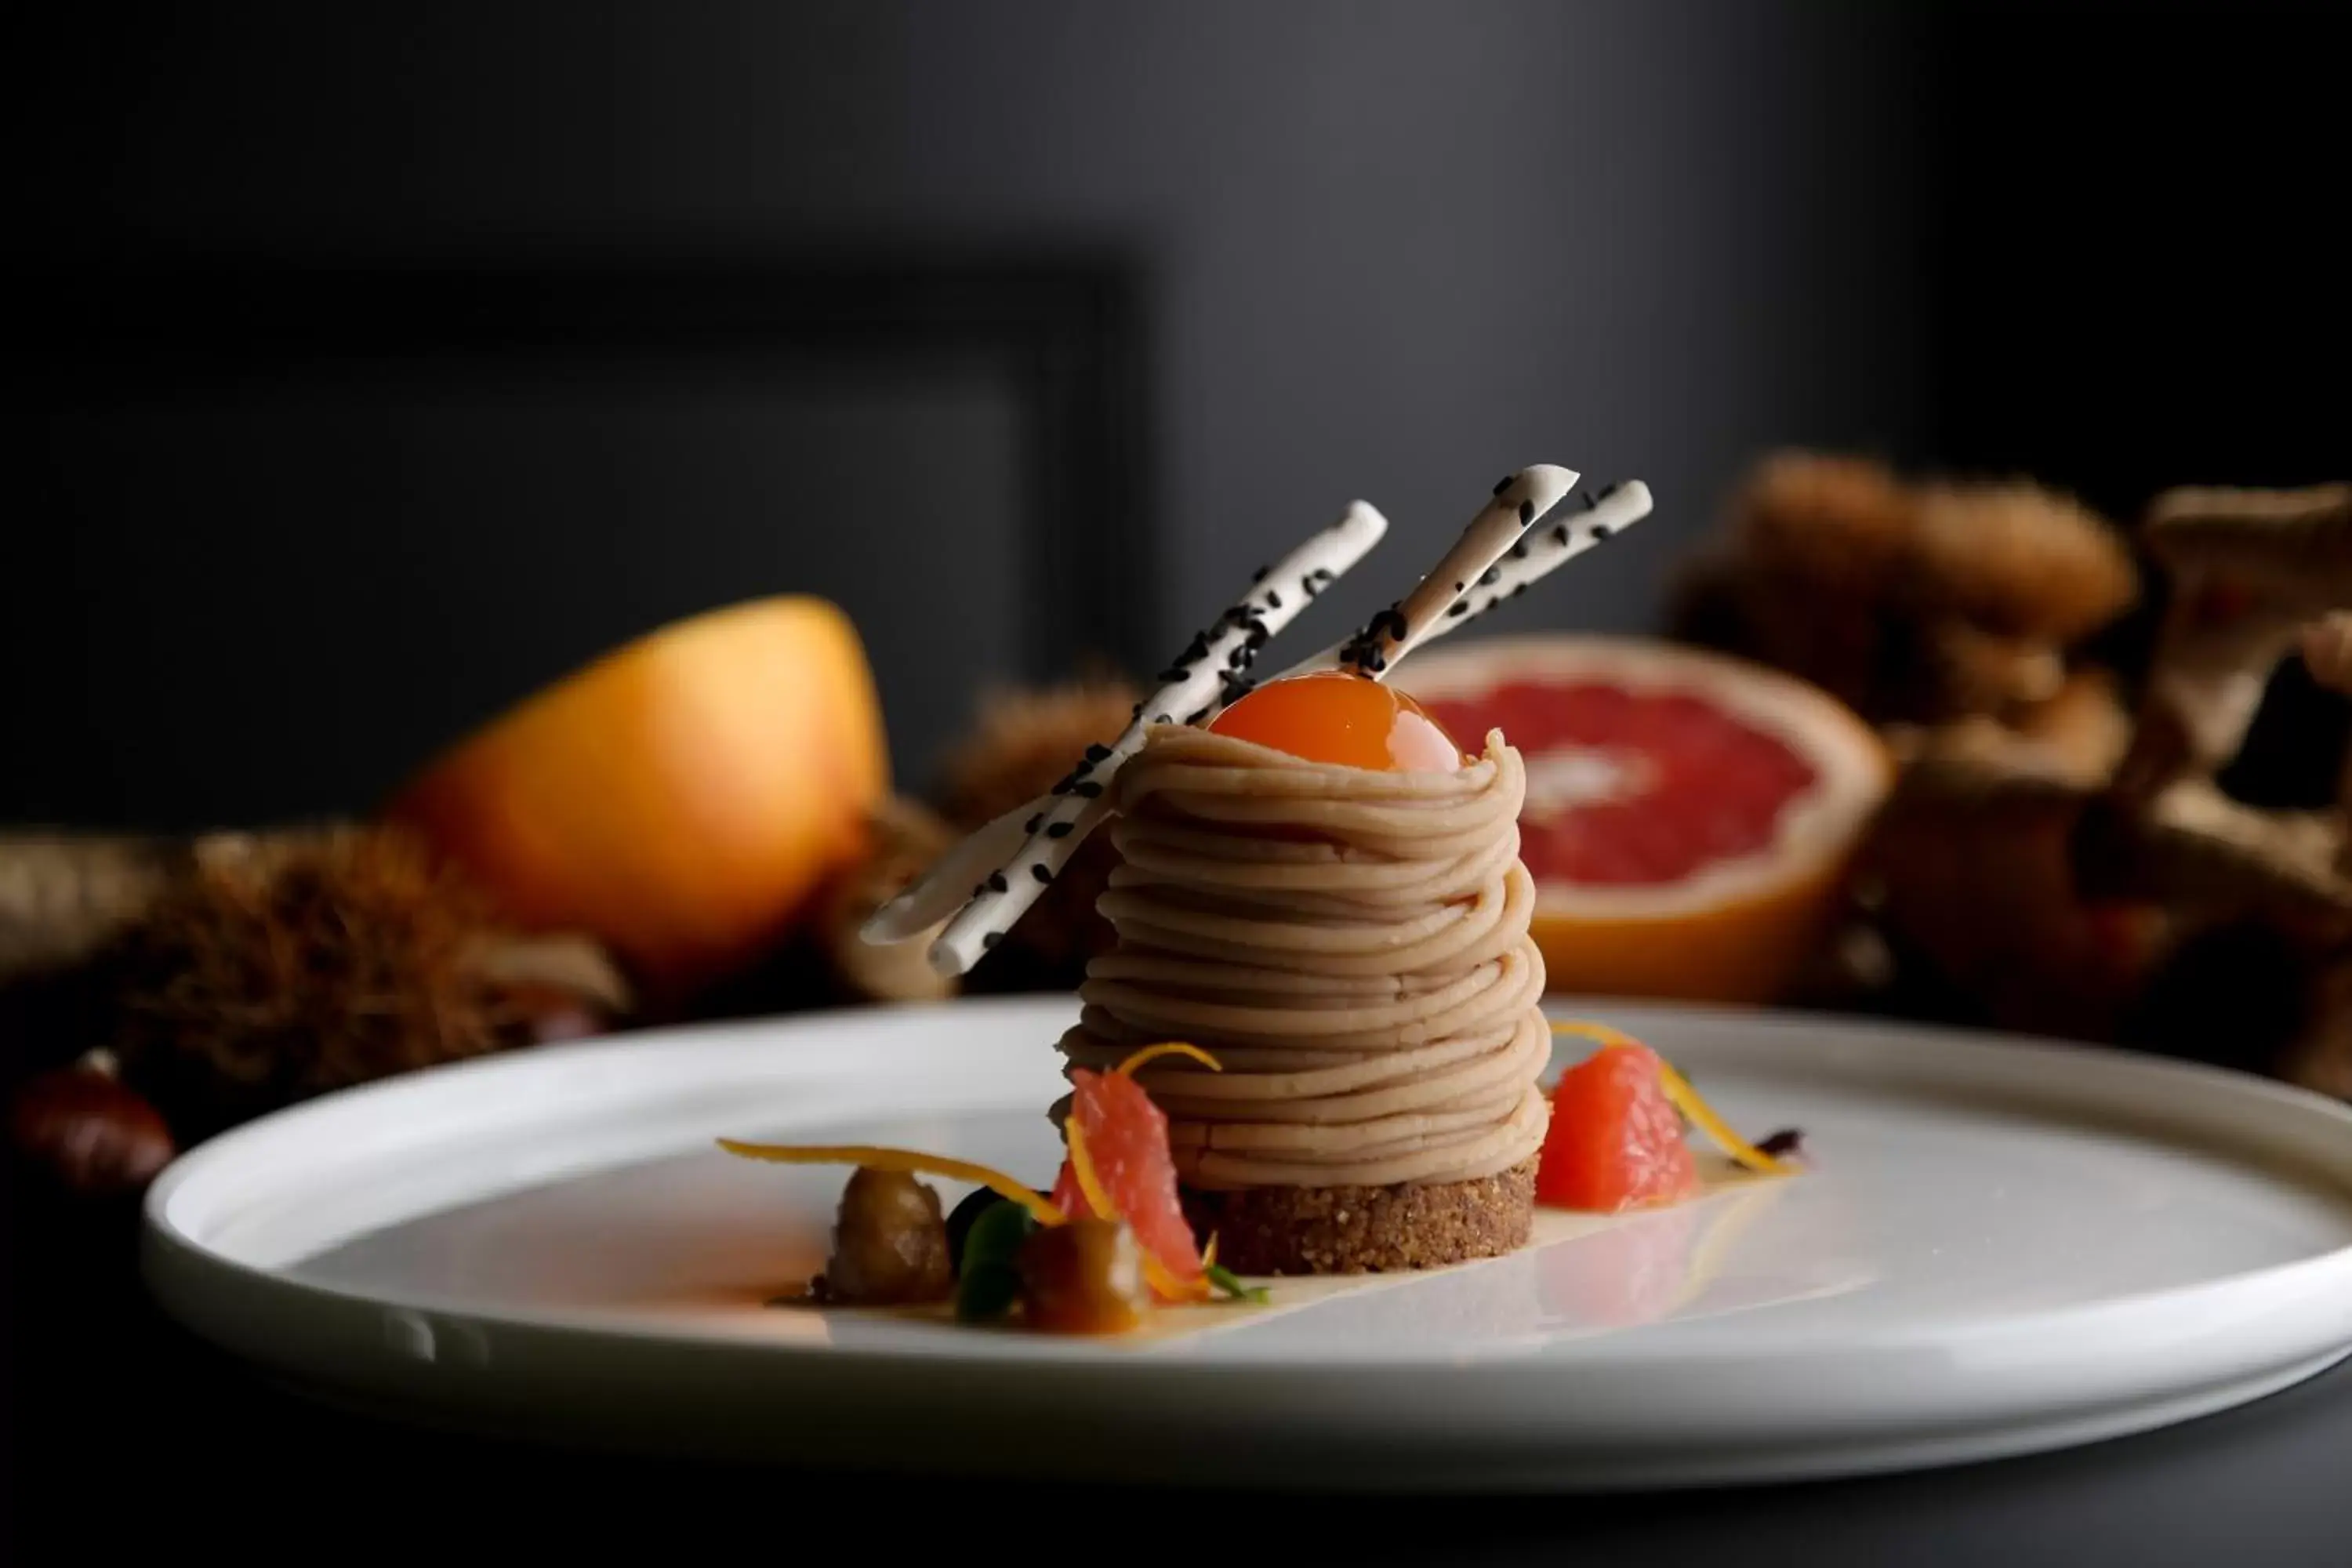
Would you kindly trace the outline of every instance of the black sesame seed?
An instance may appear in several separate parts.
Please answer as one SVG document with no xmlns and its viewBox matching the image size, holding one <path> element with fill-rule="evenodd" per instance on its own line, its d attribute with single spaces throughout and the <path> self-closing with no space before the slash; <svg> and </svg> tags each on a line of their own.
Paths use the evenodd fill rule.
<svg viewBox="0 0 2352 1568">
<path fill-rule="evenodd" d="M 1458 600 L 1444 612 L 1449 618 L 1458 617 L 1467 613 L 1469 607 L 1467 602 L 1463 600 Z"/>
<path fill-rule="evenodd" d="M 1613 536 L 1613 531 L 1608 524 L 1596 522 L 1591 525 L 1591 533 L 1596 541 L 1606 541 Z"/>
<path fill-rule="evenodd" d="M 1057 795 L 1068 795 L 1076 780 L 1074 775 L 1066 777 L 1056 782 L 1052 787 L 1051 793 Z"/>
<path fill-rule="evenodd" d="M 1253 584 L 1262 582 L 1269 573 L 1270 568 L 1262 565 L 1254 572 L 1252 578 Z"/>
<path fill-rule="evenodd" d="M 1509 596 L 1515 598 L 1522 595 L 1528 590 L 1529 584 L 1523 581 L 1514 587 Z"/>
<path fill-rule="evenodd" d="M 1171 716 L 1164 712 L 1154 715 L 1153 723 L 1160 725 L 1166 725 L 1173 722 Z"/>
<path fill-rule="evenodd" d="M 1002 931 L 991 931 L 982 934 L 982 944 L 984 949 L 992 949 L 997 945 L 1002 939 Z"/>
<path fill-rule="evenodd" d="M 1570 539 L 1570 531 L 1566 523 L 1562 523 L 1556 526 L 1552 531 L 1552 535 L 1556 542 L 1564 546 L 1568 544 Z"/>
<path fill-rule="evenodd" d="M 1618 493 L 1625 488 L 1625 481 L 1616 481 L 1604 487 L 1596 493 L 1600 499 L 1606 499 Z"/>
<path fill-rule="evenodd" d="M 1513 544 L 1509 552 L 1512 559 L 1525 559 L 1529 552 L 1527 540 L 1523 537 Z"/>
<path fill-rule="evenodd" d="M 1269 589 L 1266 595 L 1266 602 L 1269 609 L 1278 609 L 1282 607 L 1282 602 L 1277 592 Z"/>
<path fill-rule="evenodd" d="M 1204 706 L 1186 717 L 1185 723 L 1189 725 L 1197 725 L 1209 716 L 1212 707 Z"/>
<path fill-rule="evenodd" d="M 1073 831 L 1073 825 L 1066 821 L 1058 821 L 1050 825 L 1046 829 L 1046 835 L 1049 838 L 1055 839 L 1066 837 Z"/>
<path fill-rule="evenodd" d="M 986 882 L 982 882 L 974 885 L 971 897 L 976 900 L 985 895 L 989 890 Z"/>
<path fill-rule="evenodd" d="M 1024 833 L 1034 834 L 1044 823 L 1044 814 L 1040 813 L 1032 816 L 1024 825 Z"/>
<path fill-rule="evenodd" d="M 1104 785 L 1097 781 L 1085 781 L 1075 784 L 1073 793 L 1082 797 L 1091 798 L 1103 795 Z"/>
<path fill-rule="evenodd" d="M 1317 596 L 1319 592 L 1318 581 L 1311 574 L 1301 579 L 1300 585 L 1301 593 L 1305 598 L 1311 600 Z"/>
<path fill-rule="evenodd" d="M 1164 684 L 1175 683 L 1187 679 L 1189 671 L 1181 667 L 1171 667 L 1158 673 L 1155 679 Z"/>
<path fill-rule="evenodd" d="M 992 873 L 987 881 L 987 886 L 992 891 L 1002 894 L 1009 890 L 1009 883 L 1002 871 Z"/>
<path fill-rule="evenodd" d="M 1508 489 L 1516 475 L 1507 475 L 1494 485 L 1492 493 L 1496 496 L 1502 495 L 1505 490 Z"/>
<path fill-rule="evenodd" d="M 1491 566 L 1477 579 L 1478 586 L 1490 586 L 1499 579 L 1500 573 L 1498 567 Z"/>
<path fill-rule="evenodd" d="M 1522 500 L 1517 509 L 1518 518 L 1523 526 L 1534 521 L 1535 510 L 1531 500 Z"/>
<path fill-rule="evenodd" d="M 1454 585 L 1454 592 L 1458 595 L 1464 592 L 1466 586 L 1465 583 L 1460 581 L 1456 581 Z"/>
<path fill-rule="evenodd" d="M 1597 500 L 1589 489 L 1580 489 L 1578 492 L 1578 498 L 1584 510 L 1590 510 L 1598 504 Z"/>
<path fill-rule="evenodd" d="M 1112 753 L 1110 747 L 1098 743 L 1088 744 L 1084 756 L 1089 763 L 1098 763 L 1110 757 Z"/>
<path fill-rule="evenodd" d="M 1034 863 L 1031 868 L 1034 879 L 1040 884 L 1050 883 L 1053 875 L 1043 863 Z"/>
</svg>

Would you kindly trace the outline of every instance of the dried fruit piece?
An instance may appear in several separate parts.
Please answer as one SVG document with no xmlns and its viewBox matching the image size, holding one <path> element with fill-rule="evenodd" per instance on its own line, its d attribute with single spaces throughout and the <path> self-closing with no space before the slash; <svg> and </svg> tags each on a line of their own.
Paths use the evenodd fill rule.
<svg viewBox="0 0 2352 1568">
<path fill-rule="evenodd" d="M 889 1305 L 920 1303 L 946 1299 L 955 1286 L 940 1205 L 936 1192 L 904 1172 L 861 1166 L 844 1187 L 834 1230 L 833 1249 L 823 1278 L 822 1298 L 848 1305 Z"/>
<path fill-rule="evenodd" d="M 1017 1259 L 1025 1318 L 1031 1327 L 1045 1331 L 1094 1334 L 1123 1332 L 1139 1326 L 1152 1297 L 1144 1274 L 1143 1251 L 1132 1229 L 1118 1221 L 1087 1218 L 1036 1231 L 1021 1247 Z"/>
</svg>

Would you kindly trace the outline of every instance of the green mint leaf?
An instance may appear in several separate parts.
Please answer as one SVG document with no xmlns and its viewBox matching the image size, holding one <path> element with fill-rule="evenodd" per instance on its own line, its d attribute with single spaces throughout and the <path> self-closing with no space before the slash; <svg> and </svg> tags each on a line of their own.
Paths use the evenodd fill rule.
<svg viewBox="0 0 2352 1568">
<path fill-rule="evenodd" d="M 1226 1299 L 1265 1305 L 1271 1300 L 1270 1293 L 1265 1287 L 1246 1287 L 1239 1278 L 1223 1266 L 1213 1263 L 1205 1267 L 1204 1275 L 1213 1286 L 1225 1293 Z"/>
</svg>

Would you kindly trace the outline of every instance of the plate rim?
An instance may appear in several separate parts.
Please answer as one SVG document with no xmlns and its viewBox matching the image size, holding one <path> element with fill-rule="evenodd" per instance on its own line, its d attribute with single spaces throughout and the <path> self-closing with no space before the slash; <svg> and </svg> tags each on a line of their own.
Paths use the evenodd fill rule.
<svg viewBox="0 0 2352 1568">
<path fill-rule="evenodd" d="M 185 1326 L 299 1393 L 393 1417 L 538 1440 L 711 1458 L 1132 1481 L 1435 1493 L 1643 1489 L 1781 1481 L 1915 1468 L 2071 1447 L 2209 1414 L 2275 1392 L 2352 1356 L 2352 1243 L 2294 1260 L 2097 1300 L 1757 1345 L 1613 1343 L 1605 1354 L 1507 1346 L 1479 1355 L 1433 1343 L 1354 1353 L 1218 1354 L 1221 1334 L 1128 1346 L 1029 1338 L 1015 1353 L 970 1355 L 953 1331 L 891 1344 L 793 1343 L 697 1332 L 693 1327 L 361 1292 L 229 1257 L 172 1223 L 173 1197 L 274 1125 L 482 1075 L 646 1051 L 691 1037 L 727 1050 L 779 1050 L 792 1036 L 987 1012 L 1066 1016 L 1071 997 L 979 998 L 905 1009 L 853 1008 L 650 1029 L 451 1065 L 310 1100 L 190 1150 L 151 1187 L 142 1216 L 142 1265 L 152 1294 Z M 2232 1158 L 2253 1161 L 2282 1121 L 2296 1122 L 2282 1181 L 2352 1204 L 2352 1106 L 2226 1068 L 2068 1042 L 1844 1016 L 1578 998 L 1547 1005 L 1651 1031 L 1684 1019 L 1731 1029 L 1725 1054 L 1771 1053 L 1789 1032 L 1819 1031 L 1885 1062 L 1912 1044 L 1963 1046 L 1937 1056 L 2076 1064 L 2094 1079 L 2145 1075 L 2199 1106 L 2198 1089 L 2221 1085 L 2240 1118 L 2221 1138 Z M 1083 1430 L 1119 1440 L 1039 1447 L 1047 1433 Z M 854 1410 L 846 1429 L 808 1415 Z"/>
<path fill-rule="evenodd" d="M 338 1310 L 430 1312 L 494 1327 L 676 1344 L 735 1343 L 686 1328 L 632 1321 L 625 1328 L 596 1310 L 510 1309 L 421 1293 L 389 1296 L 311 1281 L 230 1256 L 177 1225 L 169 1212 L 175 1194 L 271 1131 L 400 1094 L 426 1080 L 444 1084 L 472 1076 L 528 1075 L 546 1062 L 630 1056 L 687 1037 L 779 1050 L 793 1036 L 980 1010 L 1014 1014 L 1058 1011 L 1075 1000 L 1049 994 L 949 999 L 890 1008 L 850 1007 L 657 1026 L 449 1063 L 314 1098 L 225 1132 L 183 1153 L 151 1184 L 142 1207 L 142 1268 L 151 1288 L 177 1316 L 183 1289 L 206 1275 L 224 1277 L 277 1303 L 300 1301 Z M 1822 1028 L 1878 1052 L 1886 1048 L 1874 1036 L 1907 1037 L 1909 1045 L 1964 1041 L 1971 1053 L 1990 1050 L 2013 1064 L 2034 1056 L 2065 1060 L 2095 1076 L 2145 1077 L 2186 1087 L 2199 1084 L 2321 1118 L 2344 1133 L 2346 1152 L 2334 1194 L 2352 1212 L 2352 1107 L 2305 1089 L 2225 1068 L 2089 1043 L 1803 1010 L 1547 996 L 1546 1012 L 1557 1020 L 1564 1010 L 1647 1024 L 1686 1016 L 1737 1027 Z M 1892 1352 L 1934 1344 L 2073 1331 L 2099 1321 L 2182 1310 L 2199 1296 L 2230 1297 L 2252 1289 L 2294 1291 L 2332 1283 L 2352 1295 L 2352 1238 L 2333 1251 L 2197 1280 L 2060 1307 L 2018 1309 L 1960 1323 L 1945 1321 L 1869 1328 L 1824 1346 L 1775 1348 L 1776 1357 L 1844 1358 L 1873 1348 Z M 1037 1342 L 1023 1355 L 983 1358 L 1012 1367 L 1067 1362 L 1120 1367 L 1269 1364 L 1264 1358 L 1138 1354 L 1153 1349 L 1082 1340 Z M 847 1346 L 778 1342 L 759 1347 L 762 1354 L 839 1361 L 958 1360 L 950 1339 L 935 1348 Z M 1433 1347 L 1365 1354 L 1284 1356 L 1276 1364 L 1291 1370 L 1454 1364 L 1459 1355 Z M 1756 1352 L 1701 1346 L 1612 1352 L 1612 1363 L 1662 1365 L 1750 1359 Z M 2307 1148 L 2277 1150 L 2299 1168 L 2311 1163 Z M 1733 1044 L 1738 1052 L 1769 1051 L 1778 1041 Z"/>
</svg>

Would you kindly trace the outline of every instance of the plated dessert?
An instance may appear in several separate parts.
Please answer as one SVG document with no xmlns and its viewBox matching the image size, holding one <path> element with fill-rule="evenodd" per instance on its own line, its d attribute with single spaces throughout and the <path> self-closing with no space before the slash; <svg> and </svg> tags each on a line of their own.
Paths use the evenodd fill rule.
<svg viewBox="0 0 2352 1568">
<path fill-rule="evenodd" d="M 1362 502 L 1270 568 L 1179 656 L 1116 742 L 1090 747 L 1049 795 L 1002 817 L 950 851 L 867 927 L 874 942 L 928 941 L 934 967 L 956 974 L 978 963 L 1096 829 L 1108 826 L 1118 860 L 1097 906 L 1118 942 L 1087 967 L 1079 1021 L 1058 1042 L 1072 1091 L 1055 1110 L 1067 1157 L 1048 1192 L 1003 1173 L 901 1151 L 727 1144 L 746 1157 L 856 1163 L 821 1297 L 879 1304 L 953 1296 L 961 1316 L 1097 1331 L 1132 1326 L 1149 1303 L 1253 1296 L 1242 1276 L 1386 1272 L 1454 1265 L 1525 1246 L 1539 1198 L 1602 1210 L 1681 1199 L 1698 1187 L 1682 1116 L 1714 1121 L 1671 1069 L 1638 1044 L 1602 1034 L 1601 1053 L 1571 1075 L 1561 1117 L 1538 1083 L 1552 1052 L 1542 952 L 1528 933 L 1536 887 L 1518 854 L 1528 769 L 1501 730 L 1459 739 L 1386 678 L 1418 647 L 1466 623 L 1648 514 L 1644 486 L 1578 493 L 1573 471 L 1538 465 L 1501 480 L 1445 557 L 1353 636 L 1262 686 L 1250 673 L 1270 638 L 1379 541 L 1386 521 Z M 914 1175 L 978 1182 L 982 1192 L 950 1217 Z M 1770 1172 L 1782 1163 L 1713 1125 L 1737 1159 Z"/>
<path fill-rule="evenodd" d="M 1275 1274 L 1426 1268 L 1510 1250 L 1529 1236 L 1535 1163 L 1549 1116 L 1537 1079 L 1549 1058 L 1542 960 L 1528 934 L 1534 889 L 1516 852 L 1525 775 L 1517 752 L 1494 734 L 1473 760 L 1412 701 L 1352 673 L 1296 677 L 1247 696 L 1206 730 L 1158 729 L 1116 786 L 1118 868 L 1097 906 L 1118 931 L 1116 949 L 1089 964 L 1081 1021 L 1060 1043 L 1074 1066 L 1098 1067 L 1142 1043 L 1171 1037 L 1209 1043 L 1224 1069 L 1212 1074 L 1180 1057 L 1155 1063 L 1143 1081 L 1171 1119 L 1177 1165 L 1196 1225 L 1220 1236 L 1236 1268 Z"/>
</svg>

